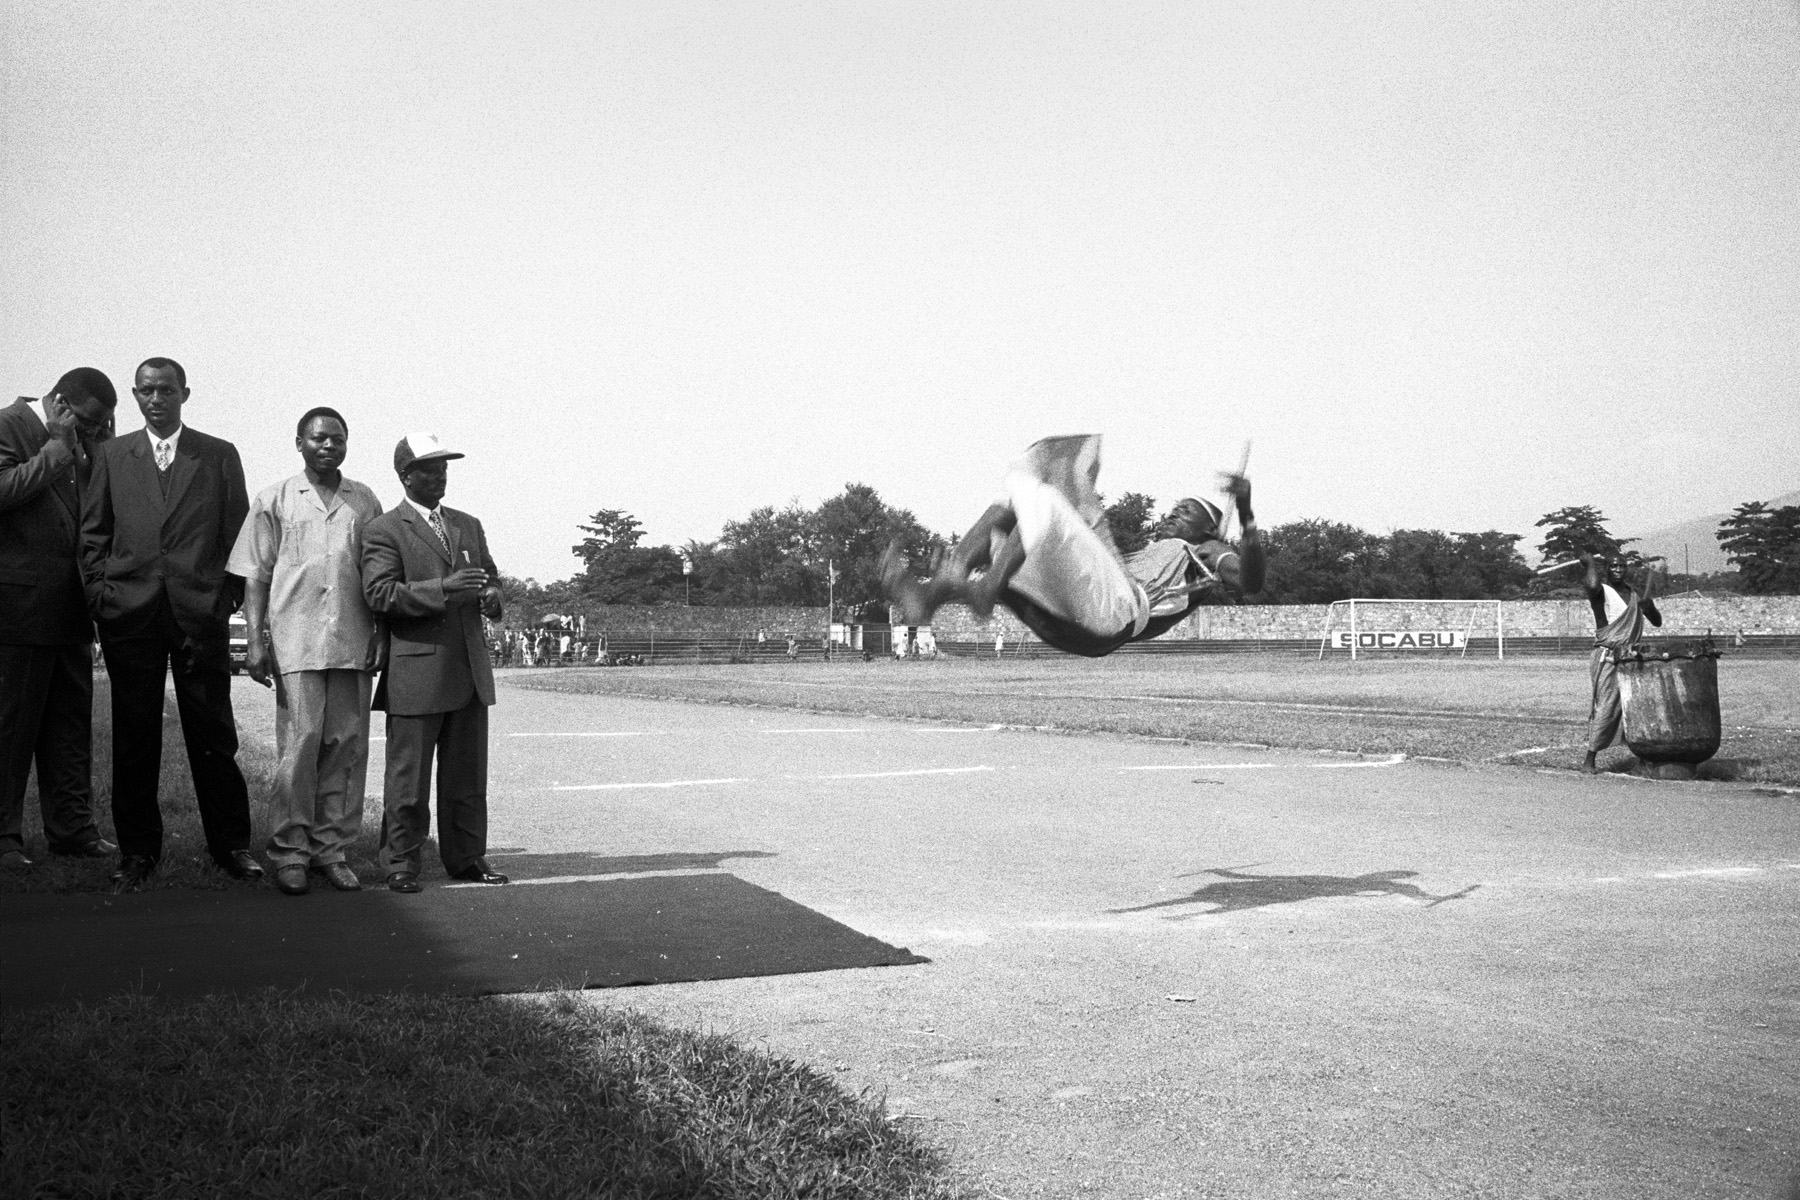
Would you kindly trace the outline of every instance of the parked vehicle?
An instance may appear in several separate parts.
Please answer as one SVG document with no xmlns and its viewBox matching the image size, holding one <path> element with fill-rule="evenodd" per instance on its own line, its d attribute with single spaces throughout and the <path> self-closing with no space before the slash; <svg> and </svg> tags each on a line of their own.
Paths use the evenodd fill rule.
<svg viewBox="0 0 1800 1200">
<path fill-rule="evenodd" d="M 247 619 L 242 612 L 230 615 L 228 640 L 231 673 L 236 675 L 247 668 L 248 626 Z"/>
</svg>

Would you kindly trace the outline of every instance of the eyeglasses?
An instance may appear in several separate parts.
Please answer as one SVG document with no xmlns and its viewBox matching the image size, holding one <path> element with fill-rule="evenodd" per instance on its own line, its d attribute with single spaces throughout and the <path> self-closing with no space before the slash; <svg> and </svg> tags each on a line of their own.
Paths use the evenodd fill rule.
<svg viewBox="0 0 1800 1200">
<path fill-rule="evenodd" d="M 132 389 L 135 395 L 147 399 L 159 395 L 171 398 L 179 394 L 180 389 L 174 385 L 163 384 L 150 387 L 136 386 Z"/>
</svg>

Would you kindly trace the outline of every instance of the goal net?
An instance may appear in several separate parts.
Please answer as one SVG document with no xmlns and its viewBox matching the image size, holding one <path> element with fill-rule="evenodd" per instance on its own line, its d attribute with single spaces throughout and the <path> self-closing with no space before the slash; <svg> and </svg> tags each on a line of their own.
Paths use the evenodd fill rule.
<svg viewBox="0 0 1800 1200">
<path fill-rule="evenodd" d="M 1352 659 L 1368 654 L 1403 655 L 1468 656 L 1471 646 L 1483 657 L 1490 652 L 1499 659 L 1505 658 L 1503 602 L 1498 600 L 1354 599 L 1330 603 L 1321 635 L 1319 658 L 1323 658 L 1327 651 L 1346 651 Z"/>
</svg>

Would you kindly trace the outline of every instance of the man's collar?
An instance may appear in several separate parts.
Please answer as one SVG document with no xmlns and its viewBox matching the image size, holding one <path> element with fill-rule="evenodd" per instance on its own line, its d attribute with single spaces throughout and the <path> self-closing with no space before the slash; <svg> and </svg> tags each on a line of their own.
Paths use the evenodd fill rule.
<svg viewBox="0 0 1800 1200">
<path fill-rule="evenodd" d="M 407 504 L 416 512 L 423 516 L 428 518 L 432 512 L 441 512 L 441 503 L 438 509 L 426 509 L 421 506 L 409 496 L 403 496 L 403 502 Z"/>
<path fill-rule="evenodd" d="M 186 426 L 183 425 L 178 425 L 177 429 L 166 438 L 160 437 L 146 425 L 145 430 L 153 445 L 167 443 L 173 448 L 177 445 L 179 439 Z"/>
</svg>

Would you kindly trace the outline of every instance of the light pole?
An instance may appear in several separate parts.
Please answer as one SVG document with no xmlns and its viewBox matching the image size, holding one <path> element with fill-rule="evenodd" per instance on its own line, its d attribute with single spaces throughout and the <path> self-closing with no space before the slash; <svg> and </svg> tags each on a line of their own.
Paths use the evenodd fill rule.
<svg viewBox="0 0 1800 1200">
<path fill-rule="evenodd" d="M 691 606 L 691 577 L 693 570 L 693 563 L 691 557 L 684 553 L 681 557 L 682 565 L 682 572 L 684 579 L 684 605 Z"/>
</svg>

